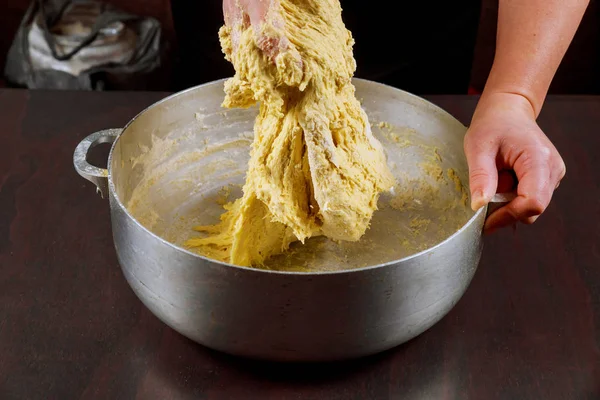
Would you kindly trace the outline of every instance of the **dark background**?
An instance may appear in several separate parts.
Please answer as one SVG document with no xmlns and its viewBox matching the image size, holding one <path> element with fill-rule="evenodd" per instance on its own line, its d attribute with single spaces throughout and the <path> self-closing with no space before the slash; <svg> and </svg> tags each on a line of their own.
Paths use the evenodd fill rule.
<svg viewBox="0 0 600 400">
<path fill-rule="evenodd" d="M 357 76 L 383 81 L 388 80 L 391 84 L 416 93 L 459 93 L 468 90 L 473 94 L 482 90 L 493 59 L 497 16 L 497 0 L 482 0 L 480 9 L 478 0 L 467 0 L 459 2 L 443 2 L 434 0 L 417 2 L 410 6 L 418 9 L 414 12 L 403 11 L 389 12 L 389 7 L 373 7 L 354 0 L 342 0 L 346 23 L 357 39 L 355 49 L 358 65 Z M 155 17 L 161 22 L 168 51 L 163 63 L 162 71 L 168 86 L 149 86 L 151 90 L 178 90 L 200 83 L 228 76 L 232 73 L 231 66 L 224 61 L 218 45 L 217 31 L 222 22 L 221 0 L 190 1 L 186 0 L 106 0 L 125 10 L 139 15 Z M 592 0 L 573 43 L 566 56 L 554 80 L 550 92 L 564 94 L 600 94 L 600 11 L 597 0 Z M 396 77 L 382 77 L 385 61 L 378 57 L 381 66 L 371 63 L 380 49 L 369 33 L 371 29 L 356 29 L 370 24 L 388 27 L 388 40 L 382 44 L 392 49 L 388 54 L 402 54 L 407 59 L 418 57 L 422 62 L 405 69 L 397 68 Z M 30 0 L 4 0 L 0 6 L 0 65 L 4 65 L 7 51 Z M 470 44 L 470 36 L 477 40 Z M 0 78 L 0 87 L 5 83 Z M 456 10 L 463 7 L 462 13 Z M 462 33 L 454 32 L 462 29 Z"/>
</svg>

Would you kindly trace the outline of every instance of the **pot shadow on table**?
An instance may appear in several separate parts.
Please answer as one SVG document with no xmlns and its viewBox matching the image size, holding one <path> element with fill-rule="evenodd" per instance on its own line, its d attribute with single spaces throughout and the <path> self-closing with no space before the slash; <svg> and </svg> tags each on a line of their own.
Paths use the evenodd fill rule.
<svg viewBox="0 0 600 400">
<path fill-rule="evenodd" d="M 138 395 L 161 393 L 171 398 L 185 398 L 192 393 L 199 393 L 248 398 L 292 398 L 317 396 L 328 399 L 349 398 L 390 398 L 407 388 L 412 395 L 403 398 L 423 398 L 423 396 L 439 394 L 443 387 L 454 386 L 443 373 L 440 365 L 433 365 L 425 372 L 409 360 L 428 355 L 415 350 L 431 347 L 429 338 L 420 336 L 395 348 L 378 354 L 357 359 L 335 362 L 305 363 L 280 363 L 247 359 L 218 352 L 197 344 L 165 327 L 159 353 L 138 388 Z"/>
<path fill-rule="evenodd" d="M 378 366 L 382 363 L 391 360 L 396 354 L 402 351 L 402 346 L 385 352 L 360 358 L 340 361 L 320 362 L 278 362 L 264 361 L 230 355 L 203 348 L 202 352 L 210 352 L 213 358 L 226 364 L 237 371 L 259 379 L 266 379 L 290 383 L 309 383 L 330 382 L 337 379 L 345 379 L 354 374 L 360 374 Z"/>
</svg>

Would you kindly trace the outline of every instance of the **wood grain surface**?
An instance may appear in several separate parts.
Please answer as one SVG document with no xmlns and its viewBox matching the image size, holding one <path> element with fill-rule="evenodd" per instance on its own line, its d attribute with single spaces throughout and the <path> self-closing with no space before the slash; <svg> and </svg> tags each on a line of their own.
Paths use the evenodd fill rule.
<svg viewBox="0 0 600 400">
<path fill-rule="evenodd" d="M 600 97 L 550 97 L 538 121 L 566 160 L 567 175 L 544 216 L 533 226 L 501 231 L 486 239 L 483 258 L 475 277 L 464 297 L 444 319 L 419 337 L 387 353 L 347 363 L 308 365 L 281 365 L 255 362 L 222 355 L 189 341 L 157 320 L 137 299 L 123 278 L 113 249 L 108 204 L 95 194 L 95 188 L 77 175 L 72 166 L 72 153 L 79 140 L 96 130 L 123 126 L 131 117 L 161 97 L 161 93 L 107 93 L 0 90 L 0 392 L 0 399 L 330 399 L 600 399 L 600 220 Z M 467 124 L 475 105 L 476 97 L 434 96 L 429 98 Z"/>
</svg>

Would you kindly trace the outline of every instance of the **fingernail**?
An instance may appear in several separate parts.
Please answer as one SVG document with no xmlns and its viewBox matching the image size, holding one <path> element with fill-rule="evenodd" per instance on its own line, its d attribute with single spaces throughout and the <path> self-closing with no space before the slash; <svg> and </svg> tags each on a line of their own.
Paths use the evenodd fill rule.
<svg viewBox="0 0 600 400">
<path fill-rule="evenodd" d="M 485 205 L 487 201 L 486 200 L 482 191 L 478 191 L 473 194 L 472 198 L 471 207 L 473 211 L 476 211 Z"/>
</svg>

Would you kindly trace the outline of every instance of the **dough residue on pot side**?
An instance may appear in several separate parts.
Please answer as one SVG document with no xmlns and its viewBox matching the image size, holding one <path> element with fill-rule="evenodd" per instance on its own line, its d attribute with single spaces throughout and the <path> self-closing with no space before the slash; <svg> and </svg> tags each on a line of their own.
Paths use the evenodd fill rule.
<svg viewBox="0 0 600 400">
<path fill-rule="evenodd" d="M 342 20 L 339 0 L 282 0 L 261 28 L 263 37 L 287 37 L 287 49 L 279 52 L 273 62 L 260 50 L 252 27 L 242 28 L 237 49 L 232 48 L 232 28 L 223 26 L 219 33 L 222 47 L 227 59 L 235 66 L 236 75 L 225 83 L 225 107 L 249 107 L 260 101 L 260 110 L 255 122 L 252 150 L 242 197 L 224 206 L 226 211 L 217 225 L 195 227 L 205 236 L 192 238 L 185 242 L 187 246 L 210 258 L 243 266 L 262 264 L 266 258 L 285 251 L 291 243 L 322 235 L 335 240 L 358 241 L 364 234 L 376 209 L 379 195 L 394 186 L 394 179 L 386 163 L 386 157 L 380 144 L 372 135 L 367 117 L 355 95 L 355 89 L 351 82 L 356 66 L 352 51 L 353 39 Z M 280 17 L 284 23 L 280 30 L 271 22 L 273 17 Z"/>
</svg>

